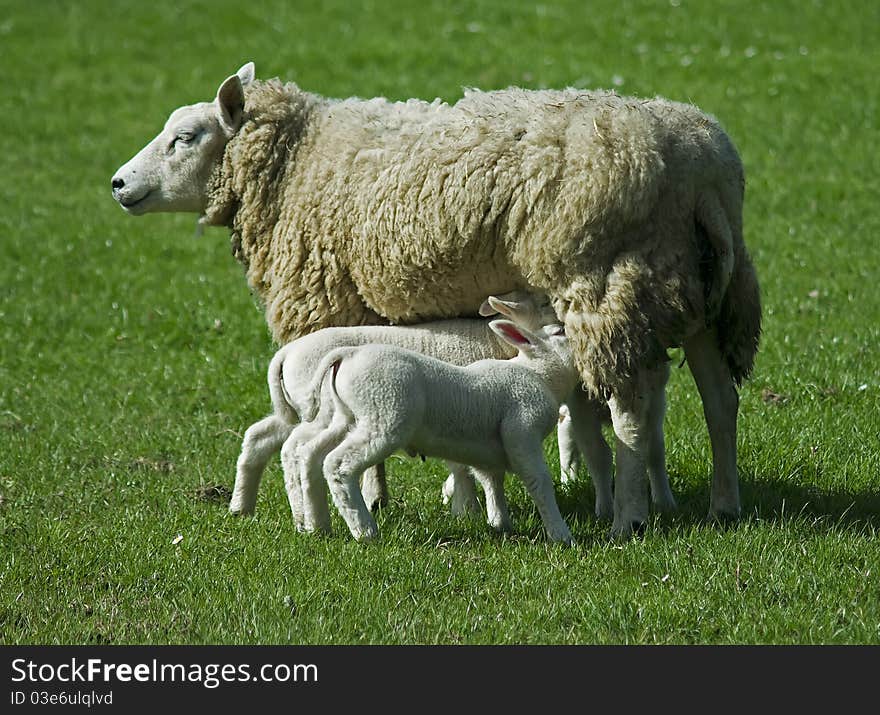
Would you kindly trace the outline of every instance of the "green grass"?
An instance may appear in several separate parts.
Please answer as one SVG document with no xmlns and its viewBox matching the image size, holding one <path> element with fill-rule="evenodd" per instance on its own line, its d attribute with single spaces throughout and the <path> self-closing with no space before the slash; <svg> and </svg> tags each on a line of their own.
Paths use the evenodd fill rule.
<svg viewBox="0 0 880 715">
<path fill-rule="evenodd" d="M 880 6 L 872 2 L 545 2 L 406 3 L 56 2 L 0 1 L 0 54 L 3 58 L 0 239 L 0 643 L 880 643 L 880 427 L 880 267 L 877 151 Z M 741 150 L 747 172 L 746 238 L 760 273 L 766 329 L 754 377 L 741 391 L 740 450 L 744 520 L 725 530 L 705 522 L 711 456 L 696 390 L 687 370 L 673 370 L 666 427 L 669 471 L 682 511 L 673 519 L 653 522 L 644 538 L 614 546 L 591 515 L 592 489 L 587 480 L 558 494 L 579 544 L 571 551 L 547 546 L 532 504 L 520 484 L 508 479 L 516 534 L 501 540 L 480 524 L 456 522 L 438 502 L 443 465 L 394 459 L 389 468 L 393 502 L 379 516 L 381 542 L 368 547 L 353 543 L 336 514 L 333 537 L 298 536 L 293 529 L 276 462 L 267 471 L 254 519 L 231 519 L 209 487 L 231 485 L 242 431 L 269 408 L 263 372 L 273 349 L 263 319 L 221 229 L 195 239 L 195 217 L 167 215 L 130 219 L 111 200 L 108 181 L 115 170 L 158 131 L 177 105 L 212 98 L 221 79 L 252 58 L 259 77 L 282 76 L 320 94 L 458 99 L 464 86 L 588 86 L 691 101 L 719 117 Z"/>
</svg>

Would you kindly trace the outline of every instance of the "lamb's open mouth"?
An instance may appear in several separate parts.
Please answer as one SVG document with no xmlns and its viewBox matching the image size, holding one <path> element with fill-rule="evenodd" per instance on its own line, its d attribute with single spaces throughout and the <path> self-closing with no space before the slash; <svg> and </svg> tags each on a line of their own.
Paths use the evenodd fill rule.
<svg viewBox="0 0 880 715">
<path fill-rule="evenodd" d="M 146 200 L 150 196 L 152 192 L 148 191 L 145 195 L 133 201 L 127 201 L 120 199 L 119 202 L 123 208 L 127 209 L 131 209 L 137 206 Z"/>
</svg>

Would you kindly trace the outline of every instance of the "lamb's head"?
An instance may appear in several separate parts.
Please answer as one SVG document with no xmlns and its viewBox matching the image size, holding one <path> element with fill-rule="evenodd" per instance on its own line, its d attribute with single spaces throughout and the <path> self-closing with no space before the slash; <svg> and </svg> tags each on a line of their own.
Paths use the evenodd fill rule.
<svg viewBox="0 0 880 715">
<path fill-rule="evenodd" d="M 525 328 L 513 321 L 505 319 L 497 319 L 490 322 L 490 327 L 500 338 L 518 349 L 518 354 L 513 360 L 533 370 L 542 378 L 553 393 L 557 400 L 561 401 L 569 395 L 577 383 L 578 375 L 574 362 L 571 346 L 565 334 L 563 325 L 557 322 L 549 323 L 532 330 Z"/>
<path fill-rule="evenodd" d="M 491 296 L 480 306 L 479 315 L 487 317 L 499 314 L 511 320 L 521 327 L 530 330 L 536 330 L 546 325 L 559 322 L 548 297 L 541 293 L 533 293 L 520 290 L 503 294 L 499 296 Z"/>
<path fill-rule="evenodd" d="M 139 215 L 149 212 L 203 212 L 207 202 L 207 185 L 213 169 L 222 156 L 226 144 L 241 126 L 244 113 L 244 87 L 254 79 L 254 64 L 247 63 L 220 85 L 214 100 L 181 107 L 171 114 L 161 133 L 116 172 L 111 181 L 113 196 L 129 214 Z"/>
</svg>

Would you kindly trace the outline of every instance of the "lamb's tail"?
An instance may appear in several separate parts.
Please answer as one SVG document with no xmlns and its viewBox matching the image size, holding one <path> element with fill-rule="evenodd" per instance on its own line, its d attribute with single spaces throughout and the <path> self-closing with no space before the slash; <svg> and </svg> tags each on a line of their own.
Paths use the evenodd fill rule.
<svg viewBox="0 0 880 715">
<path fill-rule="evenodd" d="M 706 283 L 705 315 L 707 324 L 711 324 L 716 320 L 721 309 L 722 303 L 734 271 L 735 257 L 734 235 L 730 222 L 717 193 L 711 189 L 702 192 L 698 198 L 695 207 L 695 218 L 700 229 L 699 236 L 707 239 L 709 244 L 706 248 L 711 248 L 711 265 L 704 275 Z"/>
<path fill-rule="evenodd" d="M 293 425 L 298 423 L 300 419 L 292 405 L 291 399 L 283 380 L 283 365 L 288 352 L 285 348 L 281 348 L 275 354 L 269 364 L 267 378 L 274 413 L 286 422 Z"/>
<path fill-rule="evenodd" d="M 720 311 L 715 323 L 718 335 L 719 346 L 735 381 L 739 384 L 748 377 L 753 368 L 761 333 L 761 304 L 759 287 L 754 267 L 744 245 L 739 245 L 737 252 L 734 269 L 728 288 L 720 307 Z"/>
<path fill-rule="evenodd" d="M 322 387 L 327 374 L 332 368 L 331 385 L 334 403 L 337 407 L 340 402 L 335 385 L 335 378 L 342 361 L 356 350 L 352 347 L 343 347 L 332 350 L 321 360 L 316 368 L 312 380 L 299 397 L 299 402 L 302 406 L 301 415 L 302 421 L 311 421 L 315 419 L 320 408 Z"/>
</svg>

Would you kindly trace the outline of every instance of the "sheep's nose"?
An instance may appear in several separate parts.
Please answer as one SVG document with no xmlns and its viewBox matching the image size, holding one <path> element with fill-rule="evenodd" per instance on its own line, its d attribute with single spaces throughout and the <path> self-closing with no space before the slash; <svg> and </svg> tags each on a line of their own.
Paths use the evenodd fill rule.
<svg viewBox="0 0 880 715">
<path fill-rule="evenodd" d="M 124 180 L 118 177 L 114 177 L 111 182 L 112 190 L 119 190 L 123 188 L 125 184 Z"/>
</svg>

